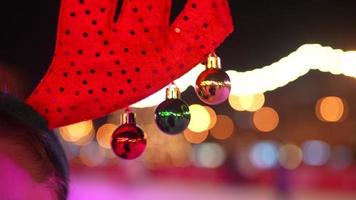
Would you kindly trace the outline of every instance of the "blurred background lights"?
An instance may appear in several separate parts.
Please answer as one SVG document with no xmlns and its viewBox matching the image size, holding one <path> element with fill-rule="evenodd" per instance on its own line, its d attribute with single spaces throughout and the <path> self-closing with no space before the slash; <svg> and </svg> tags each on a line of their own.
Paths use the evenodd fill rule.
<svg viewBox="0 0 356 200">
<path fill-rule="evenodd" d="M 292 144 L 285 144 L 279 148 L 279 164 L 283 167 L 290 170 L 296 169 L 301 164 L 302 160 L 302 152 L 300 148 L 296 145 Z"/>
<path fill-rule="evenodd" d="M 73 159 L 77 158 L 78 154 L 79 155 L 80 148 L 81 147 L 73 143 L 69 142 L 64 142 L 62 139 L 61 141 L 64 148 L 65 154 L 67 158 L 69 161 Z"/>
<path fill-rule="evenodd" d="M 104 148 L 109 149 L 111 148 L 111 140 L 113 132 L 115 131 L 118 126 L 113 124 L 104 124 L 97 130 L 97 134 L 96 135 L 97 141 L 100 146 Z"/>
<path fill-rule="evenodd" d="M 240 96 L 230 95 L 228 99 L 230 106 L 234 109 L 238 111 L 244 111 L 248 109 L 253 103 L 253 96 Z"/>
<path fill-rule="evenodd" d="M 70 125 L 59 128 L 59 132 L 62 137 L 65 141 L 72 142 L 76 142 L 90 134 L 93 128 L 93 124 L 92 120 L 87 120 L 89 121 L 85 121 Z"/>
<path fill-rule="evenodd" d="M 111 149 L 105 149 L 105 157 L 108 159 L 110 159 L 116 162 L 117 161 L 119 161 L 119 159 L 117 159 L 117 157 Z"/>
<path fill-rule="evenodd" d="M 205 143 L 198 145 L 194 146 L 193 163 L 195 165 L 199 167 L 210 168 L 216 168 L 221 166 L 224 162 L 226 158 L 226 153 L 224 149 L 219 144 L 215 143 Z"/>
<path fill-rule="evenodd" d="M 147 141 L 148 139 L 147 147 L 142 157 L 143 160 L 146 166 L 153 169 L 157 168 L 168 167 L 180 167 L 189 165 L 191 161 L 192 149 L 191 144 L 186 141 L 183 134 L 175 135 L 174 136 L 165 134 L 159 130 L 156 124 L 147 124 L 142 127 L 147 134 Z"/>
<path fill-rule="evenodd" d="M 247 109 L 245 110 L 253 112 L 259 110 L 264 105 L 265 101 L 265 97 L 263 93 L 259 93 L 261 94 L 257 94 L 253 95 L 253 104 Z"/>
<path fill-rule="evenodd" d="M 95 131 L 93 127 L 90 132 L 86 135 L 82 137 L 74 142 L 76 145 L 83 146 L 88 144 L 93 140 L 95 136 Z"/>
<path fill-rule="evenodd" d="M 207 141 L 209 134 L 215 139 L 221 140 L 228 139 L 236 131 L 236 127 L 240 127 L 242 131 L 254 129 L 263 132 L 272 132 L 278 127 L 280 118 L 279 114 L 274 108 L 265 106 L 265 97 L 264 92 L 273 90 L 286 84 L 305 74 L 312 69 L 316 69 L 326 72 L 349 75 L 355 72 L 354 68 L 347 67 L 346 60 L 355 61 L 349 56 L 343 56 L 341 50 L 335 50 L 317 45 L 305 45 L 287 57 L 267 67 L 245 72 L 227 71 L 233 83 L 229 103 L 234 110 L 248 112 L 234 112 L 224 115 L 217 115 L 212 107 L 194 104 L 189 107 L 191 114 L 191 121 L 187 129 L 182 134 L 175 136 L 167 136 L 158 129 L 153 118 L 155 106 L 164 96 L 165 88 L 137 104 L 137 108 L 133 108 L 137 116 L 137 122 L 148 134 L 148 143 L 147 148 L 143 156 L 135 162 L 136 166 L 143 164 L 148 170 L 175 170 L 179 174 L 179 169 L 193 165 L 200 168 L 214 169 L 221 167 L 228 168 L 234 163 L 238 174 L 248 179 L 262 177 L 271 171 L 264 172 L 259 170 L 278 170 L 277 165 L 288 170 L 295 170 L 293 173 L 304 173 L 303 168 L 297 170 L 303 163 L 309 166 L 323 166 L 338 172 L 334 173 L 346 172 L 353 167 L 354 155 L 353 146 L 332 146 L 320 140 L 312 140 L 306 141 L 300 146 L 291 143 L 281 145 L 276 142 L 268 140 L 260 140 L 262 136 L 279 140 L 279 135 L 245 134 L 241 133 L 237 139 L 239 143 L 232 139 L 223 145 L 234 145 L 238 148 L 233 156 L 226 151 L 222 145 Z M 120 123 L 121 109 L 110 114 L 106 119 L 106 124 L 101 125 L 95 133 L 93 121 L 85 121 L 60 128 L 56 130 L 61 136 L 68 157 L 73 163 L 93 167 L 99 166 L 104 168 L 110 166 L 121 167 L 129 164 L 118 160 L 112 152 L 110 143 L 112 133 Z M 340 92 L 340 97 L 330 96 L 320 98 L 315 106 L 315 113 L 319 120 L 329 122 L 339 122 L 343 120 L 348 112 L 347 102 L 342 98 Z M 320 95 L 318 85 L 312 81 L 308 83 L 303 80 L 304 86 L 315 85 L 314 89 L 303 90 L 294 96 L 298 104 L 308 105 L 315 102 Z M 194 85 L 195 79 L 205 67 L 200 65 L 183 79 L 179 79 L 176 83 L 183 91 L 190 85 Z M 318 128 L 304 119 L 295 126 L 298 132 L 314 133 Z M 287 117 L 280 131 L 292 128 L 296 124 Z M 344 132 L 341 129 L 349 129 L 350 125 L 340 124 L 340 130 L 330 130 Z M 318 134 L 309 134 L 308 138 L 319 138 Z M 296 139 L 293 134 L 288 140 Z M 227 156 L 232 159 L 225 163 Z M 346 140 L 341 139 L 336 142 L 341 143 Z M 282 103 L 280 110 L 284 111 Z M 286 124 L 293 122 L 293 126 Z M 299 85 L 298 88 L 306 88 Z M 329 141 L 334 145 L 335 141 Z M 349 97 L 344 94 L 345 98 Z M 96 140 L 92 139 L 96 136 Z"/>
<path fill-rule="evenodd" d="M 222 140 L 229 138 L 233 133 L 234 131 L 234 123 L 231 118 L 225 115 L 217 115 L 217 120 L 215 125 L 210 131 L 211 134 L 214 138 Z"/>
<path fill-rule="evenodd" d="M 344 107 L 344 102 L 341 98 L 334 96 L 330 96 L 319 99 L 316 105 L 316 116 L 322 121 L 333 122 L 337 122 L 341 120 L 344 114 L 345 106 Z"/>
<path fill-rule="evenodd" d="M 213 108 L 212 108 L 208 106 L 204 106 L 205 109 L 209 112 L 210 118 L 210 122 L 209 129 L 213 128 L 215 126 L 217 119 L 216 113 Z"/>
<path fill-rule="evenodd" d="M 255 176 L 258 171 L 251 161 L 249 157 L 245 155 L 249 155 L 249 149 L 247 148 L 241 148 L 241 146 L 236 146 L 236 152 L 234 152 L 235 156 L 235 164 L 234 162 L 237 171 L 243 176 L 247 178 L 251 178 L 251 177 Z"/>
<path fill-rule="evenodd" d="M 356 52 L 345 52 L 339 49 L 333 49 L 329 47 L 324 47 L 318 44 L 305 44 L 289 55 L 268 66 L 245 72 L 239 72 L 232 70 L 227 71 L 228 74 L 231 80 L 232 86 L 231 94 L 237 96 L 249 95 L 259 93 L 263 93 L 267 91 L 272 91 L 289 83 L 308 73 L 312 69 L 316 69 L 325 72 L 329 72 L 333 74 L 341 74 L 352 77 L 356 77 L 356 72 L 355 68 L 356 62 L 354 56 Z M 242 84 L 245 87 L 241 87 Z"/>
<path fill-rule="evenodd" d="M 154 116 L 153 118 L 156 108 L 157 107 L 146 107 L 148 108 L 143 108 L 137 109 L 139 108 L 134 108 L 133 110 L 136 114 L 136 123 L 140 125 L 147 124 L 156 124 Z"/>
<path fill-rule="evenodd" d="M 256 94 L 254 95 L 250 95 L 240 96 L 230 95 L 229 98 L 229 103 L 232 108 L 238 111 L 248 111 L 252 112 L 256 111 L 261 108 L 264 104 L 265 100 L 264 94 Z"/>
<path fill-rule="evenodd" d="M 208 130 L 201 132 L 193 132 L 188 129 L 187 128 L 184 132 L 184 136 L 187 141 L 193 144 L 199 144 L 203 142 L 207 139 L 209 132 Z"/>
<path fill-rule="evenodd" d="M 279 121 L 279 117 L 278 114 L 273 108 L 269 107 L 264 107 L 260 109 L 253 114 L 253 121 L 254 125 L 259 131 L 264 132 L 270 132 L 274 130 L 278 125 Z"/>
<path fill-rule="evenodd" d="M 188 127 L 191 131 L 196 132 L 202 132 L 209 129 L 209 127 L 211 122 L 210 115 L 207 109 L 200 105 L 196 104 L 193 104 L 189 106 L 189 108 L 191 115 L 191 119 L 189 124 Z"/>
<path fill-rule="evenodd" d="M 251 162 L 256 168 L 263 169 L 270 169 L 276 166 L 278 162 L 278 149 L 276 144 L 268 141 L 263 141 L 265 142 L 259 142 L 254 145 L 253 146 L 250 152 L 249 157 L 251 161 Z"/>
<path fill-rule="evenodd" d="M 330 47 L 325 47 L 318 44 L 305 44 L 289 55 L 270 65 L 262 67 L 258 67 L 254 70 L 243 72 L 238 72 L 234 70 L 228 70 L 227 73 L 230 77 L 232 86 L 231 91 L 231 96 L 229 99 L 230 105 L 237 110 L 246 110 L 245 107 L 251 104 L 251 95 L 264 93 L 267 91 L 272 91 L 289 83 L 308 73 L 311 69 L 316 69 L 323 72 L 329 72 L 333 74 L 341 74 L 352 77 L 356 77 L 356 68 L 351 66 L 356 66 L 355 51 L 343 51 L 339 49 L 334 49 Z M 199 64 L 187 73 L 175 81 L 175 84 L 180 88 L 183 93 L 190 85 L 194 87 L 196 79 L 199 75 L 205 69 L 205 65 Z M 136 108 L 151 107 L 157 105 L 165 95 L 165 88 L 162 88 L 161 90 L 134 104 L 131 106 Z M 235 99 L 244 95 L 243 105 L 239 105 L 239 101 Z"/>
<path fill-rule="evenodd" d="M 315 140 L 311 140 L 303 143 L 302 147 L 303 155 L 303 160 L 305 164 L 312 166 L 321 166 L 327 163 L 329 159 L 330 155 L 330 146 L 326 143 L 322 141 Z"/>
<path fill-rule="evenodd" d="M 331 168 L 337 170 L 344 170 L 351 166 L 353 161 L 353 153 L 352 149 L 346 146 L 340 145 L 338 145 L 333 148 L 329 162 Z"/>
<path fill-rule="evenodd" d="M 106 154 L 105 149 L 99 147 L 97 143 L 95 142 L 91 142 L 91 143 L 87 145 L 82 147 L 80 150 L 79 156 L 82 163 L 90 167 L 94 167 L 99 165 L 103 163 L 105 160 Z"/>
</svg>

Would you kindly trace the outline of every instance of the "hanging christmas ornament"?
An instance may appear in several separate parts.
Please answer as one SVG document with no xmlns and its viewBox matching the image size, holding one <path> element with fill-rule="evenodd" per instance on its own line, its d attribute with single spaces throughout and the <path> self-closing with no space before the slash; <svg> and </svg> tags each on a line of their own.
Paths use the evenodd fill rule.
<svg viewBox="0 0 356 200">
<path fill-rule="evenodd" d="M 145 149 L 146 145 L 146 138 L 144 132 L 136 124 L 135 119 L 135 115 L 131 110 L 126 110 L 121 117 L 122 125 L 115 130 L 112 137 L 111 145 L 114 152 L 118 157 L 125 159 L 134 159 L 138 157 L 142 154 Z"/>
<path fill-rule="evenodd" d="M 215 53 L 211 53 L 208 57 L 207 62 L 207 69 L 200 74 L 197 79 L 195 89 L 196 93 L 200 100 L 209 105 L 214 105 L 219 104 L 225 101 L 229 96 L 231 88 L 231 84 L 229 76 L 221 69 L 221 64 L 220 59 Z"/>
<path fill-rule="evenodd" d="M 190 117 L 189 106 L 185 102 L 180 99 L 180 90 L 175 84 L 171 84 L 166 90 L 166 100 L 159 104 L 155 112 L 155 119 L 156 123 L 160 130 L 170 135 L 173 135 L 181 133 L 187 128 L 190 121 Z"/>
</svg>

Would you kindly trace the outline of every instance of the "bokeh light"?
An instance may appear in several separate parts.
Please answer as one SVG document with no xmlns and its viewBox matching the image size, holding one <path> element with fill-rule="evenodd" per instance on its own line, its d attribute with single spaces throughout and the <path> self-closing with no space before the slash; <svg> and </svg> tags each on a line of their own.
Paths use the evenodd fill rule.
<svg viewBox="0 0 356 200">
<path fill-rule="evenodd" d="M 345 112 L 344 111 L 345 109 L 344 102 L 340 97 L 332 96 L 327 96 L 329 97 L 325 97 L 318 100 L 315 111 L 316 111 L 316 116 L 322 121 L 333 122 L 337 122 L 341 120 Z"/>
<path fill-rule="evenodd" d="M 217 117 L 217 121 L 215 125 L 210 131 L 211 134 L 214 138 L 222 140 L 229 138 L 233 133 L 234 131 L 234 123 L 231 118 L 225 115 L 218 115 Z"/>
<path fill-rule="evenodd" d="M 344 170 L 351 166 L 353 161 L 353 152 L 351 148 L 346 146 L 341 145 L 337 145 L 339 146 L 334 147 L 329 161 L 330 167 L 335 170 Z"/>
<path fill-rule="evenodd" d="M 235 164 L 236 169 L 243 177 L 250 178 L 254 176 L 255 176 L 258 171 L 254 165 L 252 163 L 248 155 L 249 155 L 249 151 L 250 149 L 246 147 L 241 148 L 240 144 L 236 146 L 236 151 L 234 152 Z"/>
<path fill-rule="evenodd" d="M 302 151 L 297 145 L 291 144 L 285 144 L 279 148 L 279 164 L 283 167 L 287 169 L 292 170 L 296 169 L 301 164 L 302 160 L 302 155 L 303 157 Z"/>
<path fill-rule="evenodd" d="M 74 144 L 81 146 L 83 146 L 89 144 L 94 139 L 95 135 L 95 130 L 92 128 L 90 132 L 86 135 L 75 141 Z"/>
<path fill-rule="evenodd" d="M 184 136 L 187 141 L 193 144 L 199 144 L 203 142 L 207 139 L 209 132 L 208 130 L 201 132 L 194 132 L 188 129 L 187 128 L 184 132 Z"/>
<path fill-rule="evenodd" d="M 217 119 L 216 113 L 213 108 L 212 108 L 208 106 L 204 106 L 205 109 L 209 112 L 210 118 L 210 122 L 209 129 L 213 128 L 215 126 Z"/>
<path fill-rule="evenodd" d="M 303 155 L 303 160 L 305 164 L 312 166 L 321 166 L 327 163 L 329 159 L 330 155 L 330 146 L 326 143 L 322 141 L 315 140 L 311 140 L 303 143 L 302 147 Z"/>
<path fill-rule="evenodd" d="M 339 49 L 335 49 L 317 44 L 304 44 L 294 52 L 274 63 L 273 64 L 249 71 L 243 72 L 232 70 L 225 71 L 230 77 L 232 86 L 231 91 L 231 98 L 233 99 L 238 96 L 250 96 L 268 91 L 272 91 L 278 88 L 286 85 L 290 82 L 294 81 L 308 73 L 312 69 L 317 69 L 323 72 L 329 72 L 333 74 L 343 74 L 352 77 L 356 77 L 356 69 L 349 66 L 354 66 L 356 61 L 355 57 L 356 53 L 355 51 L 349 51 L 345 52 Z M 186 90 L 189 85 L 195 86 L 195 81 L 201 72 L 205 70 L 205 65 L 199 64 L 174 82 L 180 88 L 182 92 Z M 137 108 L 149 107 L 157 105 L 161 102 L 163 96 L 165 96 L 165 87 L 159 91 L 130 106 Z M 235 107 L 234 109 L 241 111 L 245 106 L 242 107 L 233 103 Z"/>
<path fill-rule="evenodd" d="M 234 109 L 238 111 L 244 111 L 248 108 L 253 104 L 253 96 L 240 96 L 230 95 L 228 99 L 230 106 Z"/>
<path fill-rule="evenodd" d="M 111 147 L 111 140 L 113 132 L 115 131 L 118 126 L 114 124 L 103 124 L 97 131 L 97 136 L 96 134 L 97 141 L 100 146 L 104 148 L 110 149 Z"/>
<path fill-rule="evenodd" d="M 93 167 L 97 166 L 101 164 L 105 161 L 106 155 L 105 149 L 99 147 L 97 143 L 95 142 L 91 142 L 91 143 L 87 145 L 82 147 L 80 150 L 79 156 L 82 163 L 86 165 L 86 166 Z"/>
<path fill-rule="evenodd" d="M 232 88 L 231 89 L 231 94 L 239 96 L 242 95 L 247 95 L 266 92 L 267 91 L 272 91 L 289 83 L 308 73 L 312 69 L 317 69 L 323 72 L 329 72 L 333 74 L 343 74 L 352 77 L 356 77 L 356 72 L 355 68 L 349 66 L 355 66 L 355 58 L 356 52 L 354 51 L 344 52 L 338 49 L 333 49 L 329 47 L 324 47 L 318 44 L 305 44 L 296 51 L 274 63 L 268 66 L 244 72 L 238 72 L 234 70 L 228 70 L 227 73 L 231 79 Z"/>
<path fill-rule="evenodd" d="M 90 134 L 93 128 L 93 124 L 92 120 L 87 120 L 89 121 L 85 121 L 77 123 L 59 128 L 59 132 L 63 139 L 68 142 L 76 142 Z"/>
<path fill-rule="evenodd" d="M 105 149 L 105 156 L 107 159 L 111 159 L 115 161 L 119 161 L 119 159 L 117 159 L 117 157 L 113 151 L 111 150 L 113 149 Z"/>
<path fill-rule="evenodd" d="M 226 153 L 224 149 L 219 144 L 215 143 L 204 143 L 194 147 L 193 162 L 194 165 L 199 167 L 210 168 L 216 168 L 221 166 L 224 162 L 226 158 Z"/>
<path fill-rule="evenodd" d="M 254 145 L 251 150 L 249 156 L 250 159 L 252 164 L 257 168 L 262 169 L 270 169 L 276 166 L 278 162 L 278 149 L 276 144 L 268 141 L 263 141 L 265 142 L 259 142 Z"/>
<path fill-rule="evenodd" d="M 265 98 L 264 94 L 257 94 L 253 95 L 249 95 L 241 96 L 230 95 L 229 98 L 229 103 L 232 108 L 238 111 L 248 111 L 252 112 L 256 111 L 261 108 L 264 104 L 265 100 Z"/>
<path fill-rule="evenodd" d="M 273 108 L 269 107 L 264 107 L 254 113 L 253 116 L 253 121 L 254 125 L 259 131 L 264 132 L 270 132 L 274 130 L 278 125 L 279 121 L 279 117 L 278 114 Z"/>
<path fill-rule="evenodd" d="M 142 127 L 147 134 L 147 139 L 148 141 L 146 149 L 142 157 L 144 163 L 148 168 L 153 169 L 165 167 L 183 167 L 189 165 L 191 162 L 192 149 L 191 144 L 187 142 L 184 138 L 183 134 L 173 135 L 169 135 L 165 134 L 158 128 L 156 124 L 147 124 Z"/>
<path fill-rule="evenodd" d="M 191 118 L 190 122 L 188 126 L 189 129 L 194 132 L 202 132 L 206 130 L 208 130 L 209 127 L 211 122 L 210 115 L 206 108 L 205 108 L 202 106 L 197 104 L 193 104 L 189 106 L 189 109 L 191 114 Z"/>
<path fill-rule="evenodd" d="M 136 123 L 141 125 L 145 124 L 149 124 L 156 123 L 155 120 L 155 116 L 154 118 L 156 107 L 146 107 L 144 108 L 136 108 L 132 109 L 136 114 Z"/>
<path fill-rule="evenodd" d="M 62 142 L 62 145 L 65 152 L 65 154 L 68 160 L 71 161 L 72 159 L 76 159 L 78 157 L 80 150 L 80 146 L 79 146 L 74 143 L 69 142 L 65 142 L 62 140 L 63 144 Z"/>
</svg>

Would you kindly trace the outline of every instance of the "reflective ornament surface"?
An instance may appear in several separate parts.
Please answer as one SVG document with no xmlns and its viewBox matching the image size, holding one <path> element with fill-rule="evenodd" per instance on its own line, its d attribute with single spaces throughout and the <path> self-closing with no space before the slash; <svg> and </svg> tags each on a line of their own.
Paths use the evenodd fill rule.
<svg viewBox="0 0 356 200">
<path fill-rule="evenodd" d="M 229 96 L 231 88 L 231 84 L 230 79 L 226 72 L 221 69 L 220 58 L 214 54 L 210 54 L 208 58 L 207 69 L 201 73 L 197 79 L 195 89 L 196 93 L 200 100 L 209 105 L 214 105 L 219 104 L 225 101 Z"/>
<path fill-rule="evenodd" d="M 173 135 L 181 133 L 187 128 L 190 121 L 190 117 L 189 106 L 185 102 L 180 99 L 180 92 L 178 88 L 174 85 L 173 85 L 166 89 L 166 100 L 159 104 L 155 111 L 155 120 L 157 125 L 160 130 L 170 135 Z"/>
<path fill-rule="evenodd" d="M 126 111 L 122 116 L 122 125 L 115 130 L 112 136 L 111 146 L 114 153 L 119 157 L 125 159 L 134 159 L 140 156 L 144 151 L 146 147 L 146 143 L 147 143 L 145 134 L 144 134 L 143 130 L 138 127 L 135 122 L 135 114 L 130 111 Z"/>
</svg>

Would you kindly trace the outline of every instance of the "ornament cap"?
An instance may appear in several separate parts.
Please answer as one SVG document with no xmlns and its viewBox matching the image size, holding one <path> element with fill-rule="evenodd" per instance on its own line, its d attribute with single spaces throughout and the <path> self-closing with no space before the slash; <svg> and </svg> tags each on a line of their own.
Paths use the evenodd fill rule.
<svg viewBox="0 0 356 200">
<path fill-rule="evenodd" d="M 136 117 L 135 113 L 130 110 L 131 109 L 127 109 L 122 113 L 121 118 L 121 124 L 136 124 Z"/>
<path fill-rule="evenodd" d="M 173 82 L 166 90 L 166 99 L 180 99 L 181 94 L 179 89 Z"/>
<path fill-rule="evenodd" d="M 220 57 L 217 56 L 215 52 L 213 52 L 209 54 L 207 60 L 207 68 L 210 69 L 221 69 L 221 62 Z"/>
</svg>

